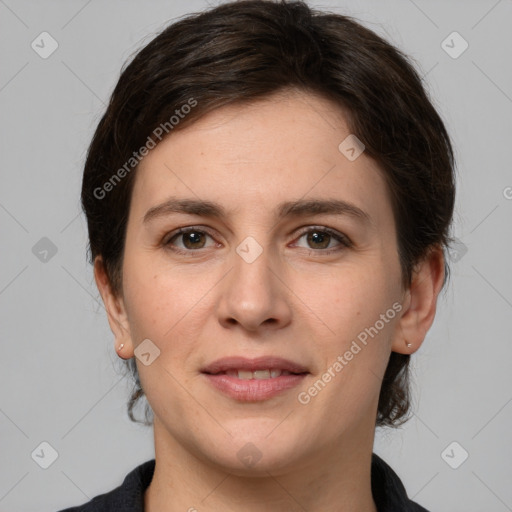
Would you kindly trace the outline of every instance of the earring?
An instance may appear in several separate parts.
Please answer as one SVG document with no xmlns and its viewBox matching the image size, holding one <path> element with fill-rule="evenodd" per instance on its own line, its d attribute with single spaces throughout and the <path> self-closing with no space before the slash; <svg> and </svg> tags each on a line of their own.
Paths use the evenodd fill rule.
<svg viewBox="0 0 512 512">
<path fill-rule="evenodd" d="M 412 344 L 406 341 L 406 345 L 409 349 L 412 345 Z"/>
<path fill-rule="evenodd" d="M 125 344 L 121 344 L 118 348 L 117 350 L 120 351 L 123 349 L 124 345 Z"/>
</svg>

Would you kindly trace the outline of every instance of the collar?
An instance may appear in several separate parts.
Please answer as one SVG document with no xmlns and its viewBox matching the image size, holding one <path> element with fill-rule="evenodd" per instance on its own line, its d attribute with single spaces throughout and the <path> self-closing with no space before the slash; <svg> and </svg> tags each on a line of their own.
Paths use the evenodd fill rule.
<svg viewBox="0 0 512 512">
<path fill-rule="evenodd" d="M 83 505 L 63 510 L 59 512 L 144 512 L 144 493 L 152 479 L 155 467 L 155 459 L 147 461 L 133 469 L 125 478 L 120 486 L 107 493 L 99 495 Z M 399 477 L 380 457 L 373 452 L 371 470 L 371 487 L 373 496 L 379 512 L 429 512 L 408 498 L 404 487 Z"/>
</svg>

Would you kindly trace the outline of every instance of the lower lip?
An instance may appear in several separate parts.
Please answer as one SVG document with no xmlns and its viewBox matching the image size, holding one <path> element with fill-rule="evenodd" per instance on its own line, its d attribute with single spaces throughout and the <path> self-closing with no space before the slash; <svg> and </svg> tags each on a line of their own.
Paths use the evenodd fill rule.
<svg viewBox="0 0 512 512">
<path fill-rule="evenodd" d="M 210 374 L 203 374 L 214 387 L 234 399 L 241 401 L 262 401 L 273 397 L 284 391 L 295 387 L 301 383 L 307 374 L 301 374 L 283 375 L 278 377 L 265 379 L 240 379 L 223 374 L 212 375 Z"/>
</svg>

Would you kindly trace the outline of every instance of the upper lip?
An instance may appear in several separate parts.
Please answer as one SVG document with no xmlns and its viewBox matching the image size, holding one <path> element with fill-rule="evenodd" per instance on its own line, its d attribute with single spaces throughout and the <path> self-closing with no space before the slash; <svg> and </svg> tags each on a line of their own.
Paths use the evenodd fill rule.
<svg viewBox="0 0 512 512">
<path fill-rule="evenodd" d="M 292 373 L 309 373 L 306 367 L 292 361 L 276 356 L 264 356 L 250 359 L 240 356 L 232 356 L 216 360 L 200 370 L 202 373 L 215 374 L 229 370 L 239 370 L 254 371 L 272 369 L 278 369 L 288 371 Z"/>
</svg>

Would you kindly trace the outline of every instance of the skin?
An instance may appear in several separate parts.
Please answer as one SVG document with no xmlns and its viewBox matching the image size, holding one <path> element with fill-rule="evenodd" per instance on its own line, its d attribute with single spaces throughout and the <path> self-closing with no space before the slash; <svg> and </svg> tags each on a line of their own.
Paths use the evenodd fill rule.
<svg viewBox="0 0 512 512">
<path fill-rule="evenodd" d="M 156 473 L 145 495 L 145 507 L 149 512 L 200 511 L 340 511 L 377 511 L 371 493 L 370 469 L 379 392 L 390 352 L 413 353 L 419 348 L 434 319 L 437 299 L 443 280 L 443 251 L 435 250 L 416 268 L 410 288 L 402 289 L 395 226 L 388 189 L 378 165 L 364 153 L 352 163 L 337 148 L 350 133 L 343 111 L 328 101 L 311 94 L 288 91 L 248 105 L 222 107 L 167 137 L 143 159 L 137 171 L 128 221 L 123 267 L 123 291 L 117 295 L 113 293 L 100 256 L 95 262 L 95 278 L 106 307 L 116 346 L 125 344 L 119 356 L 128 359 L 142 340 L 149 338 L 162 352 L 149 367 L 137 360 L 141 383 L 154 413 Z M 277 355 L 303 364 L 310 372 L 301 385 L 263 402 L 238 402 L 211 387 L 199 370 L 219 357 Z M 298 393 L 311 387 L 364 330 L 373 325 L 395 302 L 403 307 L 306 406 L 297 400 Z M 278 218 L 276 212 L 280 202 L 314 198 L 342 200 L 354 204 L 371 218 L 367 223 L 346 214 L 316 214 Z M 172 197 L 214 201 L 226 209 L 226 216 L 216 218 L 175 212 L 143 223 L 145 212 Z M 250 235 L 264 250 L 254 262 L 248 263 L 237 254 L 236 247 Z M 236 455 L 248 443 L 254 443 L 262 458 L 249 468 Z M 328 227 L 350 239 L 349 247 L 330 237 L 319 240 L 306 234 Z M 204 235 L 172 237 L 177 229 L 193 226 Z"/>
</svg>

